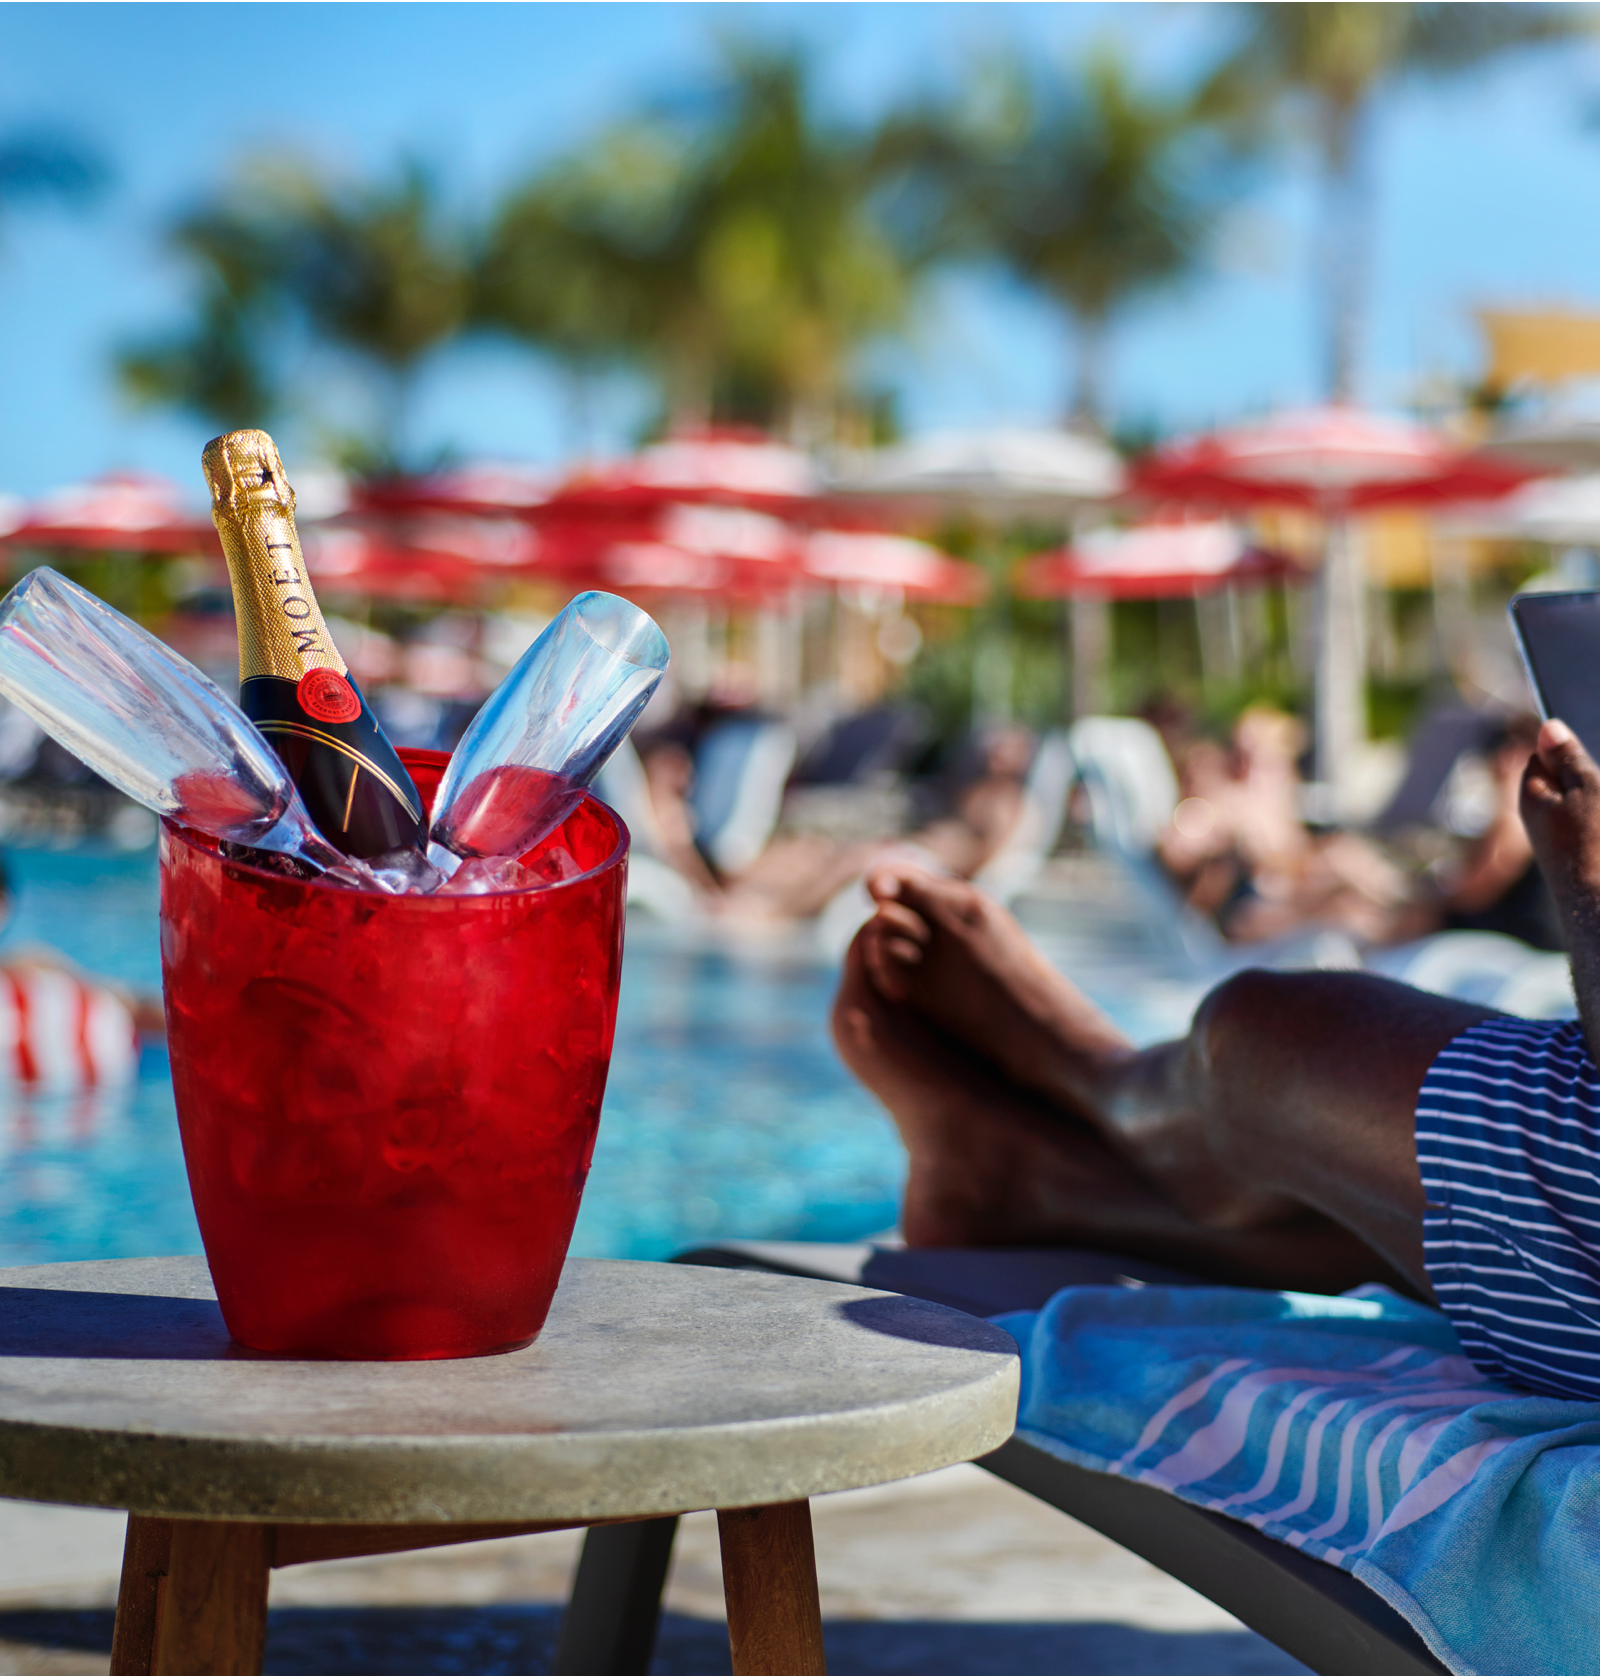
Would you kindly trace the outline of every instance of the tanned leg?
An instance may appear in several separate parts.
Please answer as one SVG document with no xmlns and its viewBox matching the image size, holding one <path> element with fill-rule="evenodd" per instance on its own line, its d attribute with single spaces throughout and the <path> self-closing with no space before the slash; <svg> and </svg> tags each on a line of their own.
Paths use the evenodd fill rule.
<svg viewBox="0 0 1600 1676">
<path fill-rule="evenodd" d="M 1426 1293 L 1421 1253 L 1422 1191 L 1413 1142 L 1414 1101 L 1432 1058 L 1486 1011 L 1362 974 L 1249 972 L 1230 979 L 1207 997 L 1187 1038 L 1138 1051 L 1077 990 L 1039 957 L 1011 916 L 971 886 L 898 867 L 871 879 L 879 911 L 858 936 L 834 1019 L 844 1057 L 897 1117 L 912 1157 L 906 1226 L 917 1229 L 927 1182 L 960 1183 L 974 1235 L 948 1243 L 990 1243 L 1015 1212 L 1004 1180 L 1018 1161 L 993 1156 L 999 1101 L 1033 1114 L 1035 1180 L 1053 1147 L 1082 1162 L 1085 1135 L 1093 1136 L 1166 1213 L 1135 1223 L 1091 1185 L 1056 1184 L 1056 1204 L 1031 1204 L 1013 1241 L 1101 1242 L 1154 1257 L 1205 1263 L 1221 1237 L 1257 1281 L 1286 1285 L 1345 1285 L 1398 1272 Z"/>
<path fill-rule="evenodd" d="M 1097 1247 L 1189 1267 L 1220 1281 L 1329 1291 L 1399 1276 L 1364 1243 L 1327 1218 L 1288 1201 L 1258 1226 L 1208 1226 L 1159 1189 L 1092 1125 L 1013 1082 L 905 1004 L 884 999 L 867 973 L 868 938 L 858 936 L 849 953 L 833 1017 L 834 1038 L 846 1063 L 891 1112 L 907 1145 L 910 1165 L 901 1225 L 909 1244 L 927 1246 L 1079 1245 Z M 1142 1059 L 1122 1044 L 1131 1063 Z"/>
<path fill-rule="evenodd" d="M 1414 1138 L 1416 1097 L 1432 1060 L 1462 1031 L 1492 1014 L 1489 1009 L 1422 992 L 1374 975 L 1348 972 L 1279 973 L 1257 970 L 1231 977 L 1203 1001 L 1187 1039 L 1147 1056 L 1154 1074 L 1142 1077 L 1137 1069 L 1107 1089 L 1105 1121 L 1173 1192 L 1183 1193 L 1187 1159 L 1201 1172 L 1212 1161 L 1222 1180 L 1244 1184 L 1239 1204 L 1253 1192 L 1282 1195 L 1324 1214 L 1388 1259 L 1425 1296 L 1432 1296 L 1421 1254 L 1424 1202 Z M 1161 1076 L 1162 1059 L 1179 1070 L 1176 1078 Z"/>
</svg>

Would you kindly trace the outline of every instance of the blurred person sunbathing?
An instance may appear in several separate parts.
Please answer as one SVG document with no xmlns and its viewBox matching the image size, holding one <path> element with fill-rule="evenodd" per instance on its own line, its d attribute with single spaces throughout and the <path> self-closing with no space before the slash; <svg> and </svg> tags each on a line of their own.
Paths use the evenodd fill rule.
<svg viewBox="0 0 1600 1676">
<path fill-rule="evenodd" d="M 1309 925 L 1338 929 L 1369 942 L 1393 940 L 1395 918 L 1410 898 L 1407 877 L 1366 840 L 1349 833 L 1312 834 L 1301 819 L 1298 759 L 1305 746 L 1305 729 L 1296 719 L 1268 707 L 1251 707 L 1238 717 L 1229 750 L 1203 740 L 1188 748 L 1179 766 L 1182 798 L 1158 844 L 1158 854 L 1194 908 L 1213 916 L 1229 940 L 1248 943 L 1284 936 Z"/>
<path fill-rule="evenodd" d="M 701 892 L 710 896 L 720 892 L 720 884 L 696 841 L 694 819 L 689 799 L 694 780 L 694 761 L 688 749 L 676 740 L 665 738 L 640 745 L 640 757 L 663 860 Z"/>
<path fill-rule="evenodd" d="M 909 840 L 933 855 L 953 874 L 969 879 L 1000 851 L 1016 829 L 1024 810 L 1027 778 L 1036 747 L 1034 737 L 1025 727 L 1006 725 L 989 732 L 982 743 L 980 772 L 958 792 L 951 815 L 929 824 Z"/>
<path fill-rule="evenodd" d="M 1483 1372 L 1560 1395 L 1600 1398 L 1600 1228 L 1592 1214 L 1600 1183 L 1600 772 L 1567 726 L 1545 723 L 1520 785 L 1521 816 L 1566 928 L 1580 1017 L 1575 1023 L 1528 1022 L 1363 973 L 1244 971 L 1209 993 L 1185 1038 L 1140 1050 L 1036 951 L 1011 916 L 971 886 L 906 868 L 880 870 L 869 880 L 877 912 L 852 943 L 831 1020 L 843 1060 L 891 1112 L 910 1154 L 902 1227 L 910 1245 L 1090 1245 L 1189 1267 L 1230 1282 L 1334 1292 L 1368 1280 L 1390 1281 L 1442 1305 Z"/>
<path fill-rule="evenodd" d="M 750 867 L 728 883 L 722 910 L 732 917 L 770 921 L 803 918 L 819 913 L 842 890 L 874 866 L 899 858 L 959 877 L 972 877 L 1001 849 L 1015 830 L 1024 810 L 1026 778 L 1034 753 L 1034 737 L 1022 727 L 1007 726 L 993 731 L 983 740 L 979 773 L 960 788 L 951 813 L 908 835 L 842 842 L 818 833 L 778 834 Z"/>
<path fill-rule="evenodd" d="M 751 866 L 733 880 L 723 879 L 699 843 L 691 800 L 695 777 L 694 758 L 686 746 L 674 737 L 662 736 L 639 746 L 660 857 L 693 886 L 702 908 L 723 917 L 763 924 L 818 912 L 835 891 L 855 877 L 880 845 L 842 846 L 820 835 L 781 835 L 770 840 Z"/>
<path fill-rule="evenodd" d="M 1540 722 L 1530 714 L 1511 717 L 1489 743 L 1486 757 L 1495 792 L 1494 812 L 1485 831 L 1471 844 L 1457 866 L 1443 875 L 1435 902 L 1421 904 L 1421 924 L 1413 934 L 1422 935 L 1433 930 L 1488 931 L 1511 936 L 1543 950 L 1558 951 L 1564 947 L 1561 924 L 1551 892 L 1541 872 L 1519 808 L 1521 783 L 1537 742 Z"/>
</svg>

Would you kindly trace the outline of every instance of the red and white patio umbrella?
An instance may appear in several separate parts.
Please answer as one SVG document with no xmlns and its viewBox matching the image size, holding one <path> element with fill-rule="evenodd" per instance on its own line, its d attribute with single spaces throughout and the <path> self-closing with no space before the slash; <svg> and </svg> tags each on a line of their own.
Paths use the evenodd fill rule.
<svg viewBox="0 0 1600 1676">
<path fill-rule="evenodd" d="M 809 455 L 755 430 L 715 428 L 672 436 L 622 460 L 583 468 L 559 484 L 537 516 L 540 522 L 586 512 L 613 513 L 652 508 L 667 502 L 717 504 L 790 514 L 817 496 L 821 484 Z"/>
<path fill-rule="evenodd" d="M 537 535 L 525 526 L 511 522 L 436 516 L 393 522 L 396 527 L 386 531 L 339 519 L 307 526 L 301 533 L 308 571 L 315 583 L 330 590 L 424 601 L 461 603 L 479 596 L 485 584 L 502 577 L 537 572 L 541 544 Z"/>
<path fill-rule="evenodd" d="M 421 475 L 366 479 L 351 485 L 351 513 L 387 515 L 434 512 L 501 517 L 525 517 L 544 504 L 558 484 L 558 473 L 522 463 L 475 462 Z"/>
<path fill-rule="evenodd" d="M 350 509 L 328 523 L 322 564 L 348 584 L 439 586 L 454 562 L 478 575 L 520 573 L 628 593 L 717 596 L 737 605 L 782 606 L 804 585 L 882 587 L 916 598 L 968 605 L 983 597 L 988 582 L 981 571 L 921 542 L 872 530 L 814 529 L 829 507 L 810 456 L 756 431 L 716 429 L 671 437 L 622 460 L 586 467 L 556 483 L 533 468 L 478 464 L 418 477 L 369 481 L 353 489 Z"/>
<path fill-rule="evenodd" d="M 393 546 L 372 533 L 358 529 L 322 527 L 303 530 L 301 540 L 309 576 L 320 591 L 331 596 L 346 594 L 429 603 L 460 604 L 477 595 L 477 583 L 469 568 L 457 560 L 441 556 L 424 555 L 413 549 Z"/>
<path fill-rule="evenodd" d="M 807 578 L 832 585 L 892 589 L 908 598 L 954 605 L 977 605 L 988 595 L 988 578 L 979 566 L 954 558 L 925 542 L 893 534 L 865 531 L 820 530 L 805 536 L 801 549 L 801 568 Z"/>
<path fill-rule="evenodd" d="M 19 521 L 2 539 L 12 549 L 220 555 L 221 547 L 208 512 L 189 501 L 174 482 L 144 474 L 116 473 L 66 487 L 27 505 Z"/>
<path fill-rule="evenodd" d="M 799 531 L 787 521 L 813 504 L 817 478 L 808 455 L 750 430 L 710 430 L 668 438 L 621 460 L 585 466 L 561 479 L 533 467 L 480 463 L 417 477 L 374 480 L 356 486 L 350 511 L 336 522 L 370 531 L 392 545 L 458 550 L 460 543 L 441 542 L 421 520 L 449 513 L 489 521 L 502 532 L 514 524 L 532 546 L 522 553 L 504 534 L 497 536 L 503 555 L 462 552 L 462 562 L 628 592 L 721 595 L 736 603 L 768 603 L 787 594 L 798 577 Z"/>
<path fill-rule="evenodd" d="M 1105 528 L 1090 532 L 1068 546 L 1034 556 L 1021 565 L 1015 590 L 1022 597 L 1114 600 L 1192 598 L 1299 576 L 1301 570 L 1287 555 L 1252 544 L 1235 524 L 1222 520 L 1153 522 L 1124 529 Z"/>
<path fill-rule="evenodd" d="M 679 593 L 720 595 L 735 603 L 772 604 L 786 599 L 799 579 L 800 533 L 782 519 L 767 512 L 734 505 L 667 501 L 648 507 L 641 504 L 609 517 L 562 518 L 540 528 L 542 566 L 572 582 L 630 593 Z"/>
<path fill-rule="evenodd" d="M 1412 506 L 1492 499 L 1519 486 L 1537 472 L 1501 457 L 1460 449 L 1438 433 L 1406 419 L 1350 407 L 1334 406 L 1282 412 L 1258 423 L 1224 430 L 1157 450 L 1134 465 L 1128 492 L 1139 499 L 1218 507 L 1295 506 L 1329 516 L 1389 506 Z"/>
<path fill-rule="evenodd" d="M 839 507 L 855 506 L 883 518 L 918 519 L 954 514 L 974 516 L 986 522 L 1004 524 L 1026 518 L 1063 521 L 1078 508 L 1116 496 L 1124 486 L 1125 473 L 1115 450 L 1099 439 L 1067 430 L 996 429 L 932 433 L 885 449 L 841 458 L 830 484 L 830 492 Z"/>
<path fill-rule="evenodd" d="M 1448 534 L 1493 539 L 1538 542 L 1555 546 L 1600 547 L 1600 471 L 1581 475 L 1542 478 L 1485 507 L 1464 506 L 1441 520 L 1441 526 Z"/>
<path fill-rule="evenodd" d="M 786 514 L 815 495 L 818 477 L 808 455 L 753 430 L 713 429 L 670 437 L 622 459 L 584 466 L 565 474 L 522 463 L 477 462 L 420 475 L 369 479 L 351 486 L 351 518 L 437 512 L 520 518 L 541 525 L 593 518 L 620 519 L 647 514 L 669 503 L 700 503 L 763 509 Z"/>
<path fill-rule="evenodd" d="M 1351 514 L 1381 508 L 1492 500 L 1536 474 L 1512 461 L 1461 450 L 1434 431 L 1407 420 L 1341 405 L 1292 411 L 1160 449 L 1134 466 L 1130 494 L 1147 501 L 1222 509 L 1291 505 L 1318 513 L 1326 526 L 1326 548 L 1321 571 L 1316 697 L 1316 755 L 1318 778 L 1337 785 L 1365 731 L 1362 576 L 1348 525 Z"/>
<path fill-rule="evenodd" d="M 401 505 L 399 494 L 433 479 L 392 479 L 386 485 L 397 489 L 396 505 L 379 509 L 369 493 L 371 484 L 352 484 L 345 507 L 328 517 L 301 522 L 301 537 L 311 575 L 331 588 L 386 597 L 467 602 L 501 579 L 541 574 L 542 538 L 522 519 L 505 514 L 487 515 L 491 501 L 442 509 L 419 487 L 415 505 Z"/>
</svg>

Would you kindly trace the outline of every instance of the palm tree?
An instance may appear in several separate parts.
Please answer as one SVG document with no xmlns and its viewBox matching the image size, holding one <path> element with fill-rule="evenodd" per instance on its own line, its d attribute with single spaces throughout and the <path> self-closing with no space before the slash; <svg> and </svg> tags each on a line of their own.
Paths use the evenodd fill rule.
<svg viewBox="0 0 1600 1676">
<path fill-rule="evenodd" d="M 1407 79 L 1456 75 L 1480 68 L 1516 48 L 1572 36 L 1594 28 L 1594 14 L 1588 6 L 1529 3 L 1360 3 L 1356 0 L 1332 3 L 1252 4 L 1243 7 L 1246 34 L 1207 90 L 1213 103 L 1245 117 L 1279 109 L 1302 118 L 1316 151 L 1322 178 L 1323 206 L 1317 266 L 1322 294 L 1326 389 L 1331 400 L 1350 400 L 1355 394 L 1367 297 L 1372 222 L 1371 151 L 1374 106 L 1379 95 Z"/>
<path fill-rule="evenodd" d="M 582 368 L 615 356 L 647 367 L 660 383 L 669 421 L 680 426 L 718 418 L 756 419 L 809 435 L 828 428 L 848 401 L 855 351 L 901 319 L 909 296 L 905 270 L 873 214 L 869 141 L 818 126 L 807 65 L 793 54 L 764 55 L 730 48 L 721 84 L 675 108 L 610 132 L 578 156 L 559 162 L 510 198 L 494 223 L 481 269 L 480 318 Z"/>
<path fill-rule="evenodd" d="M 30 199 L 51 198 L 67 202 L 83 202 L 99 192 L 107 182 L 108 172 L 103 159 L 77 141 L 60 133 L 20 130 L 0 138 L 0 212 Z"/>
<path fill-rule="evenodd" d="M 919 238 L 947 255 L 993 254 L 1030 286 L 1060 305 L 1072 321 L 1077 357 L 1070 413 L 1077 422 L 1098 424 L 1104 397 L 1108 336 L 1118 316 L 1137 300 L 1194 275 L 1236 191 L 1239 158 L 1218 124 L 1210 89 L 1164 92 L 1140 86 L 1120 52 L 1103 45 L 1066 76 L 1043 77 L 1015 63 L 992 66 L 957 107 L 910 113 L 889 124 L 880 143 L 890 167 L 921 188 Z"/>
<path fill-rule="evenodd" d="M 179 222 L 168 237 L 199 275 L 200 294 L 194 320 L 177 332 L 125 352 L 119 364 L 126 387 L 145 400 L 185 408 L 224 426 L 261 421 L 282 407 L 281 385 L 266 369 L 281 364 L 298 339 L 358 364 L 375 387 L 370 435 L 346 442 L 346 455 L 369 469 L 391 469 L 405 452 L 410 395 L 423 362 L 462 327 L 470 306 L 470 275 L 465 242 L 446 223 L 431 178 L 413 166 L 381 185 L 331 185 L 307 168 L 277 168 L 250 173 L 213 204 Z"/>
<path fill-rule="evenodd" d="M 169 230 L 168 243 L 197 274 L 200 292 L 192 321 L 176 330 L 126 347 L 117 358 L 117 369 L 125 390 L 138 405 L 174 407 L 221 430 L 268 426 L 281 408 L 280 386 L 269 370 L 278 311 L 276 293 L 280 253 L 267 228 L 227 207 L 215 207 L 188 216 Z"/>
<path fill-rule="evenodd" d="M 692 334 L 670 330 L 688 315 L 693 299 L 680 295 L 659 248 L 675 189 L 678 160 L 658 131 L 630 124 L 602 136 L 592 147 L 551 167 L 508 197 L 494 219 L 477 265 L 474 322 L 550 354 L 569 375 L 575 410 L 586 410 L 590 381 L 606 367 L 664 361 L 670 406 L 682 407 L 686 352 L 661 346 Z"/>
<path fill-rule="evenodd" d="M 426 359 L 464 326 L 470 308 L 471 278 L 465 245 L 445 223 L 435 184 L 423 170 L 410 165 L 392 183 L 333 191 L 309 175 L 289 183 L 287 227 L 287 292 L 321 341 L 362 361 L 379 379 L 380 417 L 377 433 L 379 461 L 396 462 L 405 444 L 410 402 L 417 375 Z"/>
</svg>

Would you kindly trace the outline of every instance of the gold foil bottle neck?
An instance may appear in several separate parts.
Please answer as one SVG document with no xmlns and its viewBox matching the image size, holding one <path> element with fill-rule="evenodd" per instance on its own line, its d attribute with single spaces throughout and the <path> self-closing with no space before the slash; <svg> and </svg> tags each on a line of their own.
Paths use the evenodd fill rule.
<svg viewBox="0 0 1600 1676">
<path fill-rule="evenodd" d="M 202 452 L 202 468 L 211 489 L 214 509 L 235 511 L 251 504 L 276 504 L 292 515 L 297 504 L 276 446 L 268 434 L 258 430 L 238 430 L 211 440 Z"/>
<path fill-rule="evenodd" d="M 233 591 L 240 652 L 240 681 L 268 675 L 298 683 L 310 669 L 324 668 L 345 676 L 347 668 L 328 632 L 307 573 L 294 521 L 295 498 L 273 440 L 264 431 L 240 430 L 212 440 L 203 451 L 202 466 L 212 493 L 212 516 L 222 542 Z"/>
</svg>

